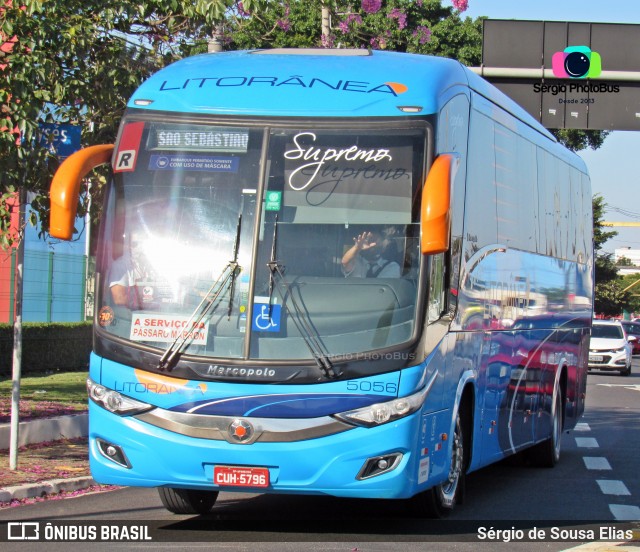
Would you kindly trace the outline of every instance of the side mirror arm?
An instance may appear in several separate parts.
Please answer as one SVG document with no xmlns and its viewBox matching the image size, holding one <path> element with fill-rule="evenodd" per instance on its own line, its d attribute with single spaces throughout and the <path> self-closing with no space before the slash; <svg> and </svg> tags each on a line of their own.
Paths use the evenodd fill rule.
<svg viewBox="0 0 640 552">
<path fill-rule="evenodd" d="M 79 150 L 64 160 L 56 172 L 52 181 L 50 189 L 50 227 L 49 232 L 52 237 L 67 240 L 72 238 L 81 182 L 84 177 L 97 166 L 109 162 L 114 148 L 113 144 L 92 146 Z"/>
</svg>

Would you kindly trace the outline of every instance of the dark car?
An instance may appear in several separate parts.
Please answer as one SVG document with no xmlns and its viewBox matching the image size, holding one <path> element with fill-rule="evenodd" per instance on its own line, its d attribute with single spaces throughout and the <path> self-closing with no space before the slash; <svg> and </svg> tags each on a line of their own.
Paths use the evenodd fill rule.
<svg viewBox="0 0 640 552">
<path fill-rule="evenodd" d="M 633 342 L 632 345 L 633 348 L 632 353 L 634 355 L 640 355 L 640 322 L 620 321 L 627 336 L 628 337 L 632 336 L 636 337 L 637 341 Z"/>
</svg>

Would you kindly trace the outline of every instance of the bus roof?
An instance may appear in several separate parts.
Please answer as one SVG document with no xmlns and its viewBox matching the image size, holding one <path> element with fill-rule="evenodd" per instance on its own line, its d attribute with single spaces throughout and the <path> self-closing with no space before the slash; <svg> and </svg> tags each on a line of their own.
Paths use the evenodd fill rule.
<svg viewBox="0 0 640 552">
<path fill-rule="evenodd" d="M 467 71 L 458 61 L 415 54 L 361 50 L 291 49 L 270 50 L 238 51 L 199 55 L 183 59 L 161 70 L 143 83 L 130 100 L 129 107 L 178 112 L 257 116 L 312 116 L 332 117 L 400 116 L 404 113 L 398 108 L 405 106 L 422 108 L 415 116 L 438 112 L 438 97 L 443 90 L 456 85 L 468 86 Z"/>
<path fill-rule="evenodd" d="M 140 86 L 129 101 L 128 107 L 157 111 L 227 115 L 295 117 L 371 117 L 418 116 L 438 113 L 445 91 L 455 87 L 471 88 L 553 142 L 556 138 L 514 101 L 456 60 L 426 55 L 358 49 L 279 49 L 247 50 L 197 55 L 176 62 L 157 72 Z"/>
</svg>

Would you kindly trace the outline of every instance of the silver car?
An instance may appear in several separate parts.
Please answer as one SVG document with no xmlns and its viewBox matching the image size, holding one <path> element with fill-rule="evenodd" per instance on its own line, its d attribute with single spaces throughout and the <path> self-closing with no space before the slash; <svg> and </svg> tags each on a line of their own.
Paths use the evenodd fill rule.
<svg viewBox="0 0 640 552">
<path fill-rule="evenodd" d="M 590 342 L 588 369 L 611 370 L 620 371 L 621 375 L 627 376 L 631 374 L 632 352 L 632 346 L 631 342 L 636 341 L 635 337 L 627 337 L 621 324 L 617 321 L 612 321 L 594 320 L 592 326 Z"/>
</svg>

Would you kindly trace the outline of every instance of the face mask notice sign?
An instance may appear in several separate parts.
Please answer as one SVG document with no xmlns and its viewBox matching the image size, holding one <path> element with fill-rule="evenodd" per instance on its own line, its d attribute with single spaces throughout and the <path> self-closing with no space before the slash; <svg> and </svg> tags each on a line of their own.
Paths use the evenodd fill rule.
<svg viewBox="0 0 640 552">
<path fill-rule="evenodd" d="M 151 155 L 149 165 L 149 170 L 181 170 L 213 172 L 232 172 L 234 173 L 238 171 L 239 161 L 239 157 L 226 157 L 195 155 L 188 155 L 181 154 L 177 155 Z"/>
</svg>

